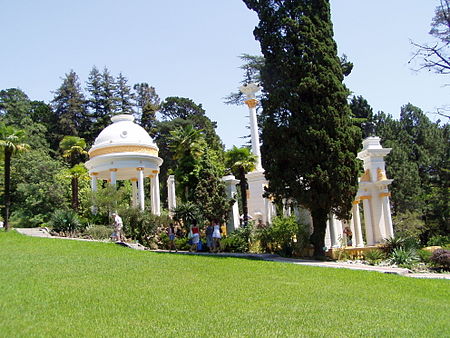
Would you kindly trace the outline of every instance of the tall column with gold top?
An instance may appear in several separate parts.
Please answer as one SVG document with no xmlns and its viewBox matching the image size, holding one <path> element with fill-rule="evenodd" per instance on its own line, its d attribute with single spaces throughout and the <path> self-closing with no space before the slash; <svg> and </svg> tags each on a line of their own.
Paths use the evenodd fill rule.
<svg viewBox="0 0 450 338">
<path fill-rule="evenodd" d="M 254 83 L 250 83 L 239 87 L 239 90 L 245 95 L 247 99 L 245 102 L 249 108 L 251 137 L 252 153 L 257 157 L 256 170 L 259 171 L 263 171 L 261 162 L 261 158 L 259 137 L 257 120 L 256 109 L 258 102 L 255 94 L 261 89 L 258 85 Z"/>
</svg>

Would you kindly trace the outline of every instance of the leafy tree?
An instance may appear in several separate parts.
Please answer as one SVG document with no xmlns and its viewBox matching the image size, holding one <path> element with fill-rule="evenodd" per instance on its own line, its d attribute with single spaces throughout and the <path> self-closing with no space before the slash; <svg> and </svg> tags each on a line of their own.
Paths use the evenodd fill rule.
<svg viewBox="0 0 450 338">
<path fill-rule="evenodd" d="M 140 125 L 145 129 L 153 136 L 156 132 L 156 113 L 160 108 L 161 102 L 159 96 L 158 96 L 154 87 L 148 85 L 148 83 L 140 83 L 134 85 L 134 89 L 136 93 L 135 97 L 138 114 L 138 120 Z"/>
<path fill-rule="evenodd" d="M 60 159 L 53 159 L 49 154 L 48 150 L 42 149 L 33 149 L 13 158 L 12 168 L 14 172 L 12 179 L 12 186 L 15 187 L 12 197 L 15 207 L 11 217 L 18 226 L 26 227 L 31 226 L 39 226 L 43 223 L 48 222 L 51 216 L 56 209 L 67 209 L 69 205 L 69 198 L 70 192 L 62 174 L 64 173 L 65 167 L 63 163 Z"/>
<path fill-rule="evenodd" d="M 11 159 L 14 154 L 22 151 L 26 151 L 30 146 L 24 141 L 26 136 L 23 130 L 17 129 L 11 126 L 7 126 L 2 122 L 0 125 L 0 147 L 3 151 L 4 157 L 4 185 L 5 189 L 4 194 L 4 211 L 3 215 L 4 219 L 4 226 L 7 232 L 9 229 L 9 218 L 11 202 Z"/>
<path fill-rule="evenodd" d="M 450 164 L 449 163 L 450 146 L 449 139 L 450 129 L 448 124 L 441 126 L 439 122 L 433 123 L 428 118 L 420 109 L 411 104 L 407 104 L 401 108 L 400 120 L 394 120 L 392 116 L 381 113 L 375 115 L 376 132 L 382 139 L 383 146 L 392 148 L 391 152 L 386 158 L 387 176 L 394 179 L 391 187 L 392 195 L 392 205 L 394 213 L 400 217 L 404 214 L 411 213 L 417 213 L 421 215 L 426 229 L 423 234 L 423 241 L 426 242 L 428 236 L 441 233 L 445 234 L 449 229 L 448 219 L 449 211 L 448 193 Z"/>
<path fill-rule="evenodd" d="M 0 115 L 3 121 L 8 125 L 15 125 L 20 126 L 21 122 L 23 118 L 29 115 L 31 108 L 31 103 L 27 95 L 21 90 L 17 88 L 9 88 L 11 89 L 1 90 L 0 93 Z"/>
<path fill-rule="evenodd" d="M 132 93 L 131 88 L 128 84 L 128 80 L 120 72 L 116 79 L 116 87 L 115 94 L 117 101 L 116 109 L 116 113 L 131 114 L 134 112 L 134 93 Z"/>
<path fill-rule="evenodd" d="M 314 245 L 315 256 L 323 254 L 325 232 L 328 215 L 332 212 L 342 219 L 348 219 L 351 207 L 357 188 L 358 164 L 356 158 L 360 137 L 359 129 L 351 125 L 351 113 L 347 103 L 349 92 L 342 82 L 344 77 L 341 62 L 337 55 L 337 46 L 333 39 L 333 31 L 330 16 L 330 5 L 328 0 L 301 1 L 291 0 L 280 1 L 272 0 L 244 0 L 245 4 L 258 14 L 260 21 L 253 33 L 259 42 L 266 62 L 260 74 L 265 97 L 261 101 L 263 109 L 262 117 L 263 125 L 261 154 L 266 177 L 269 182 L 268 193 L 274 195 L 277 199 L 286 198 L 292 199 L 310 210 L 314 225 L 311 241 Z"/>
<path fill-rule="evenodd" d="M 60 143 L 60 148 L 63 152 L 63 157 L 67 159 L 70 166 L 71 183 L 72 191 L 72 207 L 75 211 L 78 210 L 79 205 L 78 194 L 78 181 L 79 177 L 86 174 L 86 170 L 84 166 L 78 163 L 87 155 L 86 147 L 86 143 L 84 139 L 74 136 L 65 136 Z"/>
<path fill-rule="evenodd" d="M 421 65 L 419 69 L 427 69 L 435 72 L 439 74 L 450 74 L 450 56 L 449 52 L 450 38 L 450 0 L 440 0 L 439 4 L 436 8 L 434 17 L 431 24 L 431 29 L 429 33 L 431 35 L 437 40 L 432 44 L 422 44 L 411 42 L 416 49 L 416 51 L 410 62 L 414 59 L 418 58 L 421 62 Z"/>
<path fill-rule="evenodd" d="M 67 74 L 66 74 L 62 84 L 55 92 L 55 96 L 51 103 L 58 120 L 56 132 L 61 140 L 64 135 L 78 136 L 84 121 L 87 115 L 85 98 L 81 88 L 77 74 L 72 70 Z"/>
<path fill-rule="evenodd" d="M 256 156 L 252 154 L 249 148 L 238 148 L 234 145 L 233 148 L 227 151 L 225 155 L 225 160 L 226 166 L 231 172 L 240 182 L 239 184 L 241 192 L 241 201 L 243 213 L 243 218 L 244 226 L 247 226 L 248 222 L 247 188 L 248 188 L 247 180 L 245 175 L 250 172 L 256 168 Z"/>
<path fill-rule="evenodd" d="M 189 119 L 195 115 L 201 116 L 205 115 L 205 110 L 203 109 L 201 104 L 197 104 L 189 98 L 177 97 L 167 97 L 162 104 L 160 112 L 164 119 L 176 119 L 174 118 Z"/>
</svg>

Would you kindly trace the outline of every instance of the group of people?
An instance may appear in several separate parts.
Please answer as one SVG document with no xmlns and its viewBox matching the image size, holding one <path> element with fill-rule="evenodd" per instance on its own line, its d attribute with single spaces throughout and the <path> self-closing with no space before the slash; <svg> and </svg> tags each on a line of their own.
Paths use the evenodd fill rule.
<svg viewBox="0 0 450 338">
<path fill-rule="evenodd" d="M 222 237 L 222 228 L 221 228 L 218 220 L 213 220 L 206 228 L 205 232 L 206 236 L 206 243 L 207 247 L 210 252 L 220 252 L 220 241 Z M 111 236 L 113 241 L 120 242 L 124 240 L 123 229 L 123 223 L 122 219 L 117 212 L 112 213 L 114 230 Z M 190 230 L 189 235 L 191 246 L 189 251 L 198 251 L 200 240 L 200 230 L 196 220 L 193 220 Z M 169 251 L 175 250 L 177 252 L 178 250 L 175 243 L 175 238 L 179 235 L 173 223 L 170 223 L 166 231 L 169 238 Z"/>
<path fill-rule="evenodd" d="M 222 230 L 218 221 L 214 220 L 208 224 L 205 231 L 207 243 L 206 242 L 207 247 L 210 252 L 220 252 L 220 241 L 222 237 Z M 196 220 L 193 220 L 190 229 L 188 236 L 191 244 L 189 251 L 194 252 L 199 250 L 200 238 L 200 229 L 198 225 Z M 175 244 L 175 240 L 177 233 L 174 226 L 172 222 L 167 229 L 167 234 L 169 237 L 169 251 L 173 250 L 177 251 L 177 248 Z"/>
</svg>

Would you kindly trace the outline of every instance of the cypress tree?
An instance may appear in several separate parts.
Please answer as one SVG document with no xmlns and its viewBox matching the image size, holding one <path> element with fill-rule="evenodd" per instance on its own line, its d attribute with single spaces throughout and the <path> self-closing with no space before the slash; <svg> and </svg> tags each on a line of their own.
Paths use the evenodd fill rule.
<svg viewBox="0 0 450 338">
<path fill-rule="evenodd" d="M 328 0 L 286 0 L 282 1 L 268 0 L 244 0 L 245 4 L 258 14 L 260 21 L 254 32 L 255 37 L 260 43 L 265 62 L 261 72 L 261 79 L 264 97 L 261 101 L 263 109 L 262 116 L 262 159 L 266 177 L 269 181 L 268 193 L 279 199 L 288 198 L 309 209 L 313 218 L 314 230 L 310 239 L 314 247 L 315 255 L 323 255 L 326 222 L 331 211 L 342 219 L 348 219 L 354 197 L 357 190 L 358 163 L 356 157 L 356 153 L 359 146 L 360 132 L 351 122 L 351 114 L 347 101 L 349 92 L 342 82 L 344 77 L 342 66 L 337 54 L 337 46 L 333 39 L 333 31 L 330 16 L 330 5 Z"/>
</svg>

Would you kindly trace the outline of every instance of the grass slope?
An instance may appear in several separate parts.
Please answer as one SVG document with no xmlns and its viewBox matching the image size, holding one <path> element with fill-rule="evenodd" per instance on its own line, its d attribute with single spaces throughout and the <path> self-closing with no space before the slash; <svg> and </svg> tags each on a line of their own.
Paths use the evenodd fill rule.
<svg viewBox="0 0 450 338">
<path fill-rule="evenodd" d="M 332 336 L 336 337 L 371 336 L 447 336 L 450 331 L 448 316 L 450 283 L 445 280 L 420 280 L 372 272 L 319 268 L 241 259 L 162 254 L 135 251 L 111 244 L 27 237 L 12 232 L 8 233 L 0 232 L 0 337 L 36 336 L 162 336 L 166 337 L 187 336 L 210 337 L 249 336 Z"/>
</svg>

